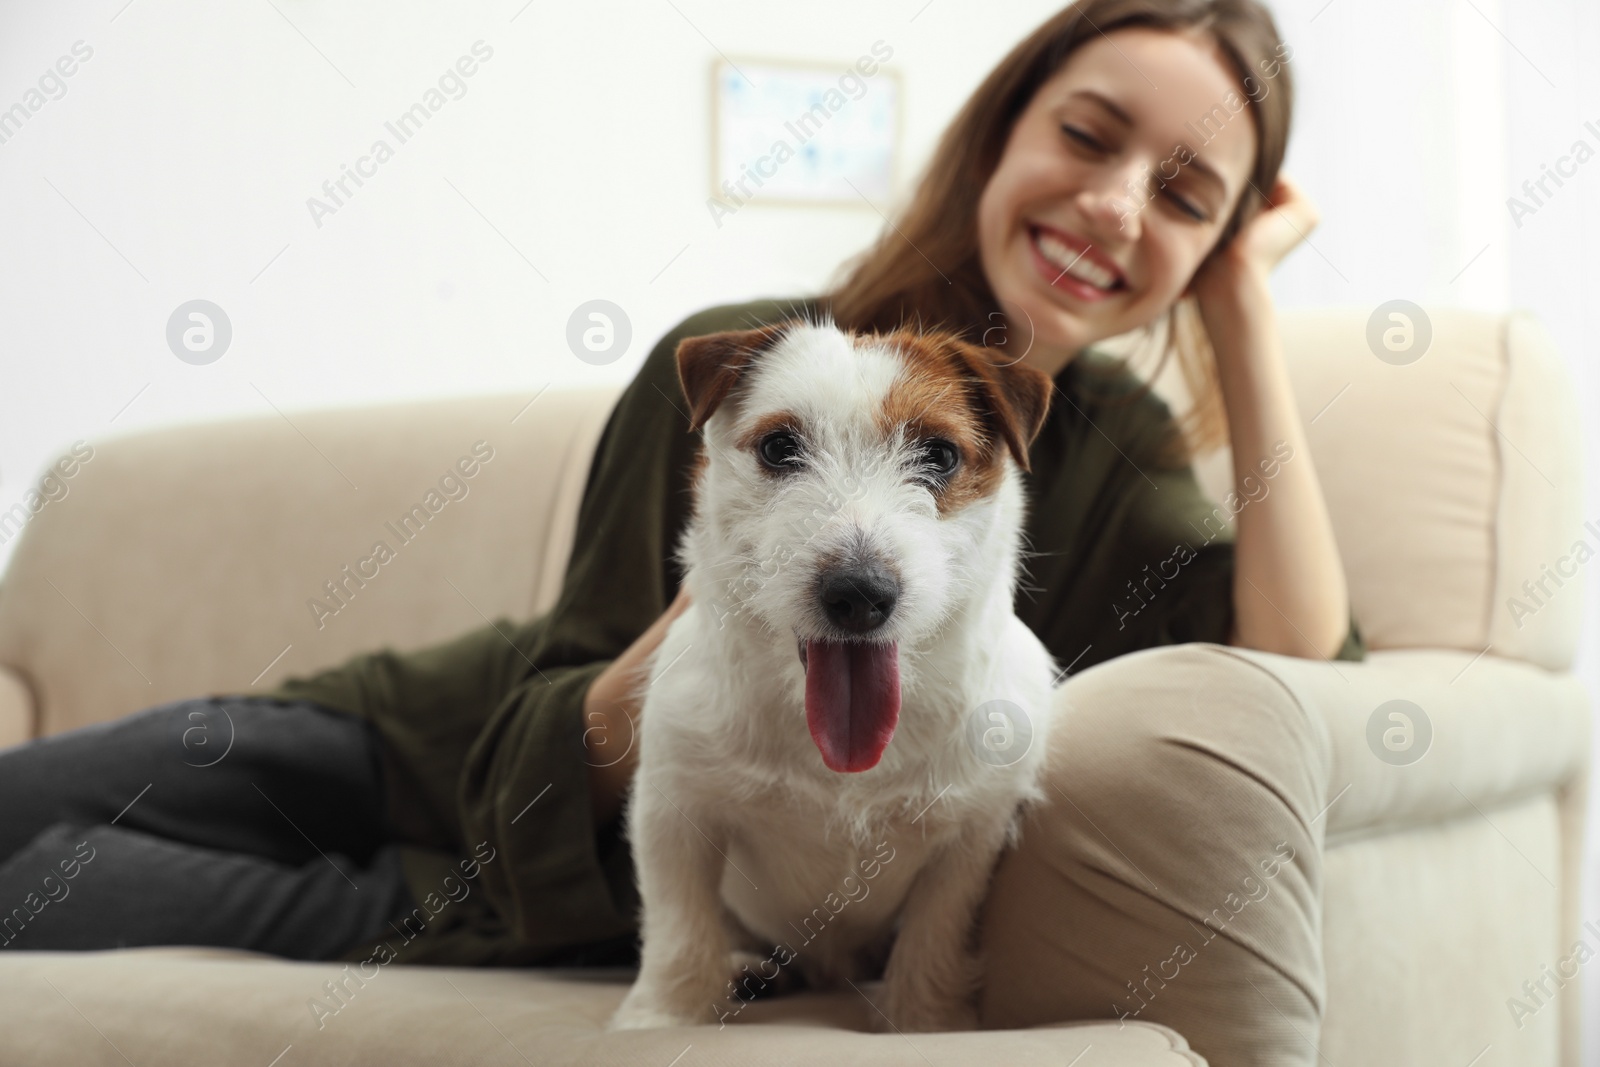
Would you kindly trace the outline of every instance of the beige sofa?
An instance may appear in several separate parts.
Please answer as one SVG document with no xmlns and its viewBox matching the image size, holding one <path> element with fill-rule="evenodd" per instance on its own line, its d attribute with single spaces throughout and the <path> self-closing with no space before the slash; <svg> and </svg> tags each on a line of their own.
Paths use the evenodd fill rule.
<svg viewBox="0 0 1600 1067">
<path fill-rule="evenodd" d="M 1578 891 L 1589 729 L 1588 697 L 1570 672 L 1582 600 L 1572 578 L 1530 616 L 1513 619 L 1506 602 L 1583 539 L 1600 544 L 1582 525 L 1577 429 L 1560 360 L 1532 319 L 1436 309 L 1429 353 L 1406 367 L 1377 360 L 1366 344 L 1368 308 L 1284 314 L 1282 325 L 1291 371 L 1347 567 L 1354 607 L 1373 652 L 1367 663 L 1330 665 L 1250 652 L 1198 656 L 1207 646 L 1150 650 L 1070 677 L 1063 694 L 1112 701 L 1136 680 L 1155 693 L 1268 673 L 1285 714 L 1310 717 L 1328 785 L 1322 906 L 1326 1007 L 1316 1060 L 1339 1067 L 1421 1063 L 1577 1065 L 1578 982 L 1517 1026 L 1505 1003 L 1591 934 L 1579 929 Z M 264 685 L 387 643 L 409 648 L 449 637 L 497 616 L 540 612 L 556 594 L 592 447 L 614 394 L 533 389 L 524 394 L 239 420 L 89 442 L 94 455 L 67 480 L 70 491 L 29 520 L 0 589 L 0 745 L 58 732 L 172 699 Z M 601 1027 L 627 987 L 627 973 L 387 969 L 319 1028 L 306 1003 L 339 968 L 182 947 L 85 954 L 0 954 L 0 1064 L 603 1063 L 966 1063 L 1201 1064 L 1180 1033 L 1150 1023 L 1087 1023 L 911 1038 L 867 1033 L 867 1004 L 851 993 L 756 1003 L 732 1026 L 607 1035 Z M 495 459 L 337 615 L 316 621 L 306 603 L 481 439 L 495 447 Z M 1399 697 L 1425 707 L 1435 731 L 1428 756 L 1406 767 L 1379 760 L 1366 739 L 1373 709 Z M 1215 493 L 1229 469 L 1219 454 L 1201 472 Z"/>
</svg>

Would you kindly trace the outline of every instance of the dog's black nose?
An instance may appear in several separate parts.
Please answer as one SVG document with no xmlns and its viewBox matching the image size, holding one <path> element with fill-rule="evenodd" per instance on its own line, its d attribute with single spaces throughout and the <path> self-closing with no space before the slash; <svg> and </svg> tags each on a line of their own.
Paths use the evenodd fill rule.
<svg viewBox="0 0 1600 1067">
<path fill-rule="evenodd" d="M 822 577 L 820 599 L 827 617 L 840 628 L 853 633 L 866 633 L 881 627 L 891 615 L 899 595 L 899 583 L 891 573 L 881 566 L 867 565 L 834 571 Z"/>
</svg>

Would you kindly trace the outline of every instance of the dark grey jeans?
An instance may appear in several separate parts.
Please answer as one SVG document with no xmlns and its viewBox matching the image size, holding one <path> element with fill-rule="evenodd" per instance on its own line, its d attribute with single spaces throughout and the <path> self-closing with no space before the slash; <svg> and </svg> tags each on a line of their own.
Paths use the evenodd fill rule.
<svg viewBox="0 0 1600 1067">
<path fill-rule="evenodd" d="M 70 950 L 184 944 L 248 949 L 298 959 L 332 959 L 388 929 L 389 920 L 414 908 L 386 817 L 378 738 L 370 722 L 308 703 L 279 704 L 255 699 L 209 698 L 178 702 L 0 751 L 0 950 Z"/>
</svg>

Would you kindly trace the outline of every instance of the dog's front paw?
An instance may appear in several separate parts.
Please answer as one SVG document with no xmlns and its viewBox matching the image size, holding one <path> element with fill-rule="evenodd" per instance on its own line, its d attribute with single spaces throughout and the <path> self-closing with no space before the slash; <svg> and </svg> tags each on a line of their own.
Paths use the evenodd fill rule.
<svg viewBox="0 0 1600 1067">
<path fill-rule="evenodd" d="M 691 1025 L 707 1021 L 700 1018 L 692 1018 L 680 1011 L 672 1008 L 637 982 L 607 1023 L 606 1030 L 611 1031 L 664 1028 Z"/>
<path fill-rule="evenodd" d="M 896 996 L 890 991 L 881 1005 L 882 1010 L 873 1012 L 872 1029 L 876 1032 L 916 1033 L 977 1030 L 978 1026 L 978 1014 L 974 1004 L 965 1000 L 939 1000 L 924 997 Z"/>
<path fill-rule="evenodd" d="M 868 1017 L 868 1028 L 870 1032 L 879 1033 L 896 1033 L 896 1028 L 883 1011 L 878 1009 L 874 1005 L 874 1010 L 870 1011 Z"/>
<path fill-rule="evenodd" d="M 606 1030 L 612 1032 L 630 1030 L 664 1028 L 682 1025 L 681 1021 L 664 1012 L 646 1009 L 619 1009 L 607 1023 Z"/>
<path fill-rule="evenodd" d="M 962 1004 L 942 1007 L 909 1009 L 889 1017 L 900 1032 L 911 1033 L 977 1030 L 978 1021 L 976 1009 L 969 1005 Z"/>
</svg>

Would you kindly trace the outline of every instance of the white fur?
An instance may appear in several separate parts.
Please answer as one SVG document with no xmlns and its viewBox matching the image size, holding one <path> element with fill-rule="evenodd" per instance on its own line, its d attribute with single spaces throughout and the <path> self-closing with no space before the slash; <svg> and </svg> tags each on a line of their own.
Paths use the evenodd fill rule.
<svg viewBox="0 0 1600 1067">
<path fill-rule="evenodd" d="M 640 977 L 610 1023 L 613 1029 L 714 1022 L 738 1009 L 728 995 L 731 951 L 767 953 L 779 941 L 798 951 L 794 962 L 814 986 L 859 980 L 899 926 L 875 1019 L 903 1030 L 956 1029 L 975 1025 L 971 999 L 978 976 L 966 938 L 999 852 L 1017 831 L 1019 804 L 1043 798 L 1037 781 L 1048 742 L 1054 665 L 1047 651 L 1012 611 L 1024 508 L 1020 479 L 1009 457 L 996 494 L 941 519 L 932 493 L 901 466 L 912 443 L 883 436 L 874 420 L 904 363 L 869 337 L 853 340 L 826 321 L 795 328 L 753 364 L 704 429 L 710 455 L 681 551 L 693 604 L 670 628 L 653 661 L 642 711 L 640 763 L 626 814 L 644 904 Z M 825 635 L 815 592 L 820 560 L 854 543 L 866 546 L 898 569 L 901 599 L 875 640 L 898 640 L 902 703 L 898 727 L 880 763 L 863 773 L 828 770 L 808 732 L 799 641 Z M 789 411 L 802 418 L 811 448 L 805 470 L 775 479 L 735 442 L 762 414 Z M 1008 767 L 978 759 L 969 738 L 974 710 L 998 698 L 1022 707 L 1034 734 L 1026 755 Z M 873 858 L 882 861 L 869 883 L 863 873 Z M 849 906 L 814 911 L 842 897 Z"/>
</svg>

